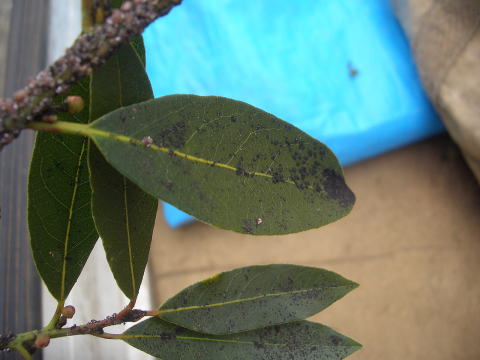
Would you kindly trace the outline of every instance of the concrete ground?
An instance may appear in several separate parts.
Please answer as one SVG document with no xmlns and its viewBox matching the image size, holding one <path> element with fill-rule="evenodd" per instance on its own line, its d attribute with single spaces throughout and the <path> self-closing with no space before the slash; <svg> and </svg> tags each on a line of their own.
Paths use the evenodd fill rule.
<svg viewBox="0 0 480 360">
<path fill-rule="evenodd" d="M 465 164 L 459 152 L 447 136 L 440 136 L 347 168 L 345 177 L 357 196 L 357 204 L 349 217 L 323 228 L 293 235 L 268 237 L 251 237 L 216 229 L 200 223 L 193 223 L 175 230 L 169 229 L 160 216 L 157 223 L 151 257 L 151 261 L 156 300 L 159 304 L 186 286 L 218 272 L 246 265 L 272 263 L 292 263 L 327 268 L 361 284 L 359 288 L 312 319 L 324 323 L 362 343 L 365 347 L 350 358 L 357 360 L 403 360 L 408 359 L 471 360 L 480 358 L 480 283 L 477 279 L 480 271 L 480 188 Z"/>
</svg>

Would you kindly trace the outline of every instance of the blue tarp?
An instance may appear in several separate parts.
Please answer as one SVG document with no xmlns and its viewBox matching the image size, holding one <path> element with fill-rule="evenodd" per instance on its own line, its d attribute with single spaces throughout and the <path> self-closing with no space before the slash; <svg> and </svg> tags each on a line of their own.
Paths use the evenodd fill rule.
<svg viewBox="0 0 480 360">
<path fill-rule="evenodd" d="M 211 1 L 187 0 L 168 15 L 152 24 L 144 33 L 147 55 L 147 69 L 156 97 L 176 93 L 224 96 L 249 103 L 293 124 L 329 146 L 336 154 L 343 165 L 348 165 L 441 132 L 443 127 L 422 89 L 406 38 L 387 0 L 260 0 L 219 0 Z M 165 215 L 169 224 L 175 226 L 190 220 L 189 216 L 166 204 Z"/>
</svg>

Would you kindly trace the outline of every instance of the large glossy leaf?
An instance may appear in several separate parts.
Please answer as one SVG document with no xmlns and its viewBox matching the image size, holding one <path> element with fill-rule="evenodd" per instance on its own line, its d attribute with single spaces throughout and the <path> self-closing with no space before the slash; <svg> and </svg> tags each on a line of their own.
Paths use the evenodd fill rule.
<svg viewBox="0 0 480 360">
<path fill-rule="evenodd" d="M 110 166 L 93 144 L 89 146 L 89 162 L 92 190 L 92 210 L 96 226 L 104 245 L 109 265 L 120 288 L 131 299 L 136 299 L 148 258 L 153 229 L 158 203 L 157 199 L 146 193 Z M 92 75 L 91 89 L 92 93 L 91 108 L 92 118 L 95 119 L 118 108 L 153 98 L 151 86 L 144 68 L 144 57 L 143 42 L 141 37 L 136 39 L 136 45 L 127 44 L 118 49 L 112 57 L 100 68 L 94 71 Z"/>
<path fill-rule="evenodd" d="M 87 158 L 87 139 L 75 136 L 45 133 L 38 133 L 31 163 L 28 188 L 28 218 L 33 256 L 40 275 L 55 298 L 61 302 L 65 299 L 76 281 L 98 237 L 91 214 L 90 203 L 91 194 L 88 175 Z M 63 113 L 58 116 L 60 120 L 82 123 L 87 123 L 89 119 L 89 78 L 72 87 L 68 95 L 80 95 L 85 101 L 85 109 L 77 115 Z M 63 98 L 59 96 L 58 101 L 62 102 Z"/>
<path fill-rule="evenodd" d="M 310 316 L 319 312 L 344 296 L 359 285 L 332 272 L 316 268 L 293 265 L 265 265 L 247 267 L 225 272 L 188 287 L 169 300 L 160 308 L 161 312 L 159 316 L 165 320 L 195 331 L 212 334 L 227 334 L 305 319 Z"/>
<path fill-rule="evenodd" d="M 296 232 L 321 226 L 345 216 L 352 208 L 355 198 L 345 183 L 341 167 L 333 154 L 326 146 L 294 127 L 267 113 L 242 102 L 219 97 L 202 97 L 190 95 L 173 95 L 120 109 L 103 117 L 92 124 L 89 130 L 92 138 L 109 163 L 147 192 L 168 202 L 207 223 L 242 233 L 259 234 L 282 234 Z M 150 138 L 155 142 L 152 146 L 146 146 Z"/>
<path fill-rule="evenodd" d="M 153 318 L 142 322 L 127 330 L 121 338 L 129 344 L 151 355 L 164 360 L 174 360 L 178 359 L 189 360 L 251 360 L 255 359 L 272 360 L 336 360 L 343 359 L 361 348 L 360 344 L 346 337 L 323 325 L 305 321 L 271 327 L 233 335 L 224 336 L 200 334 L 168 323 L 157 318 Z"/>
</svg>

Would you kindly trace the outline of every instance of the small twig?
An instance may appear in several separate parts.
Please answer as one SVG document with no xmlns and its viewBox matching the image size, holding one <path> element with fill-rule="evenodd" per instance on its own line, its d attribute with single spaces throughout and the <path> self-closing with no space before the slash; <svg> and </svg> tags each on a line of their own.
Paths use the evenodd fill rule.
<svg viewBox="0 0 480 360">
<path fill-rule="evenodd" d="M 56 61 L 45 70 L 41 72 L 24 88 L 16 92 L 12 98 L 6 99 L 0 99 L 0 150 L 18 136 L 28 123 L 37 120 L 48 114 L 54 99 L 57 95 L 66 93 L 69 87 L 80 79 L 90 74 L 93 69 L 98 67 L 106 61 L 115 49 L 135 35 L 141 33 L 145 27 L 159 17 L 165 15 L 175 6 L 180 4 L 182 0 L 134 0 L 124 2 L 119 10 L 115 8 L 103 24 L 93 27 L 90 32 L 82 34 L 67 51 L 65 55 Z"/>
<path fill-rule="evenodd" d="M 18 347 L 14 349 L 22 356 L 24 360 L 30 360 L 32 359 L 32 355 L 26 348 L 22 346 L 18 346 Z"/>
<path fill-rule="evenodd" d="M 75 325 L 67 328 L 58 328 L 46 327 L 39 330 L 35 330 L 15 335 L 11 334 L 7 335 L 0 335 L 0 351 L 16 350 L 19 351 L 26 350 L 26 345 L 35 344 L 31 349 L 35 349 L 36 343 L 41 335 L 49 339 L 69 336 L 84 335 L 90 335 L 112 339 L 117 339 L 121 338 L 121 334 L 117 335 L 113 334 L 105 334 L 103 329 L 107 327 L 121 324 L 129 322 L 136 322 L 153 312 L 136 309 L 131 309 L 131 302 L 127 307 L 117 314 L 113 314 L 102 320 L 92 320 L 85 324 L 79 326 Z"/>
<path fill-rule="evenodd" d="M 92 335 L 100 335 L 104 333 L 103 329 L 107 327 L 117 325 L 128 322 L 136 322 L 146 316 L 146 311 L 135 309 L 128 310 L 124 309 L 122 312 L 108 316 L 104 319 L 99 321 L 93 320 L 86 324 L 79 326 L 75 325 L 69 328 L 62 329 L 62 331 L 66 332 L 66 336 L 70 336 L 87 334 Z M 58 337 L 65 336 L 65 334 L 59 333 L 60 336 L 56 336 L 52 333 L 52 337 Z"/>
</svg>

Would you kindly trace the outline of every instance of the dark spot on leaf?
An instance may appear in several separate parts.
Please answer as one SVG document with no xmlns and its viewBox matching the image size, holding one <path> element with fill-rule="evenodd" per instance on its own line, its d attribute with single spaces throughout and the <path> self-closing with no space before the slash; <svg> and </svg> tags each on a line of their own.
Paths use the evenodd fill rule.
<svg viewBox="0 0 480 360">
<path fill-rule="evenodd" d="M 252 227 L 249 225 L 243 225 L 242 228 L 245 233 L 251 233 L 252 231 Z"/>
<path fill-rule="evenodd" d="M 294 283 L 293 279 L 289 277 L 285 283 L 284 283 L 280 286 L 280 290 L 286 292 L 292 291 L 294 288 Z"/>
<path fill-rule="evenodd" d="M 274 184 L 282 182 L 284 182 L 284 176 L 281 172 L 277 171 L 274 171 L 272 174 L 272 181 Z"/>
<path fill-rule="evenodd" d="M 341 343 L 341 339 L 337 336 L 333 335 L 332 334 L 329 338 L 332 344 L 335 345 L 339 345 Z"/>
<path fill-rule="evenodd" d="M 174 187 L 174 183 L 172 182 L 165 181 L 161 181 L 161 183 L 168 191 L 172 191 Z"/>
<path fill-rule="evenodd" d="M 186 330 L 187 329 L 180 327 L 178 327 L 175 329 L 175 333 L 177 336 L 183 334 Z"/>
<path fill-rule="evenodd" d="M 175 149 L 181 148 L 185 143 L 186 139 L 186 127 L 185 122 L 180 121 L 168 127 L 163 129 L 158 133 L 153 136 L 155 140 L 156 145 L 163 147 L 167 147 Z"/>
<path fill-rule="evenodd" d="M 245 174 L 245 170 L 243 168 L 239 167 L 236 169 L 236 175 L 237 175 L 241 176 Z"/>
<path fill-rule="evenodd" d="M 246 219 L 244 220 L 243 221 L 242 230 L 246 233 L 252 233 L 253 229 L 253 225 L 251 220 L 247 219 Z"/>
<path fill-rule="evenodd" d="M 175 340 L 176 338 L 176 334 L 174 333 L 162 332 L 164 333 L 160 333 L 160 338 L 163 340 Z"/>
<path fill-rule="evenodd" d="M 323 172 L 324 179 L 323 187 L 326 192 L 328 197 L 336 201 L 343 207 L 348 207 L 354 204 L 355 200 L 355 196 L 346 184 L 343 177 L 339 175 L 332 169 L 325 169 Z"/>
<path fill-rule="evenodd" d="M 260 349 L 264 348 L 265 346 L 262 344 L 256 341 L 254 341 L 254 344 L 253 342 L 255 348 Z"/>
<path fill-rule="evenodd" d="M 240 167 L 237 167 L 236 171 L 236 175 L 249 177 L 253 177 L 254 175 L 254 173 L 251 173 Z"/>
<path fill-rule="evenodd" d="M 230 118 L 231 122 L 236 122 L 238 120 L 236 116 L 232 115 Z"/>
</svg>

